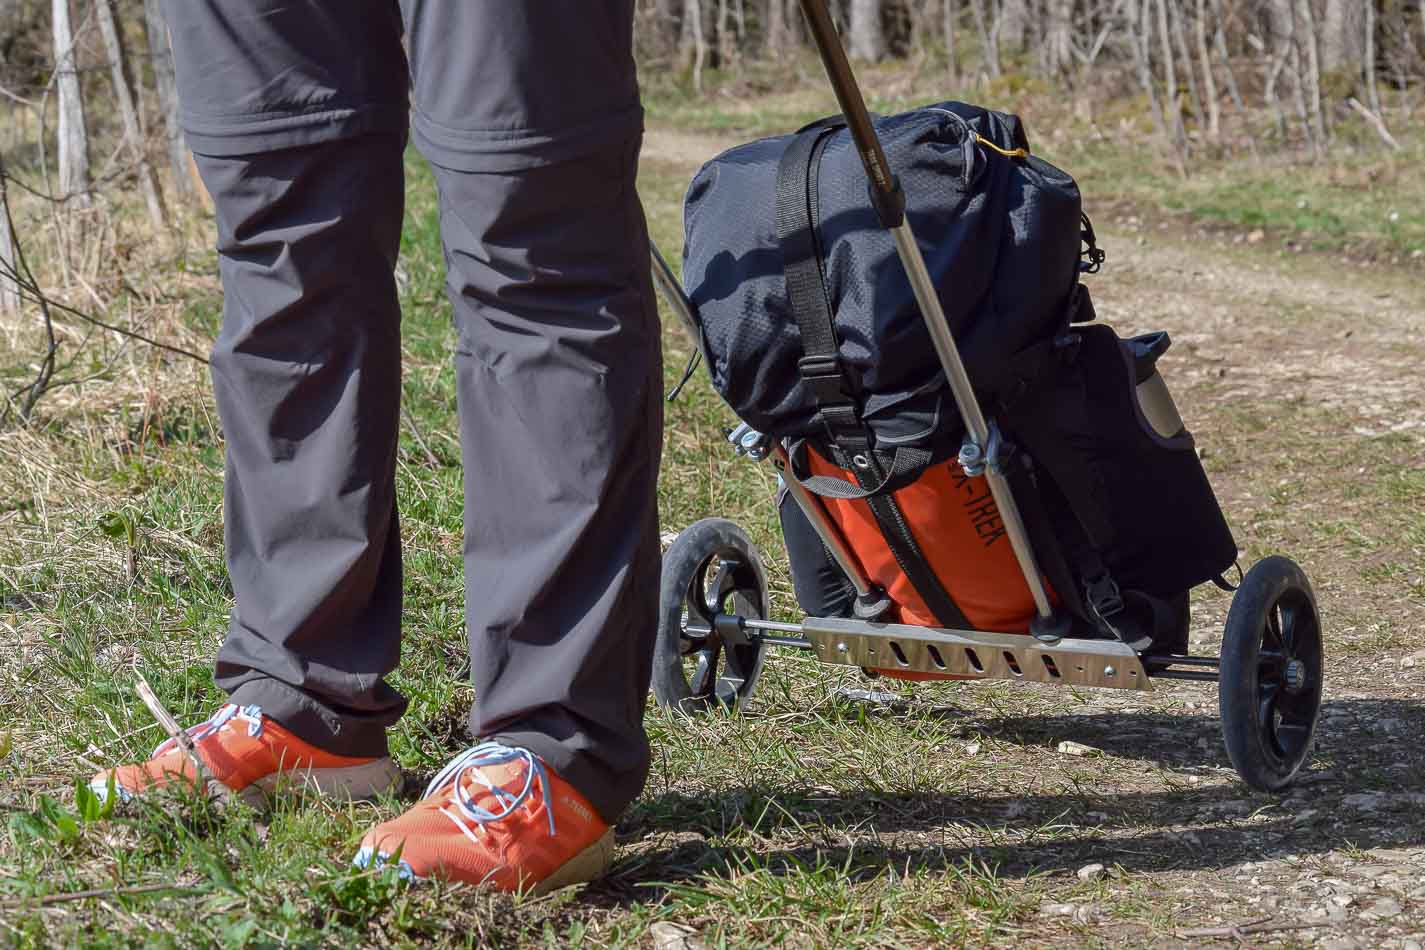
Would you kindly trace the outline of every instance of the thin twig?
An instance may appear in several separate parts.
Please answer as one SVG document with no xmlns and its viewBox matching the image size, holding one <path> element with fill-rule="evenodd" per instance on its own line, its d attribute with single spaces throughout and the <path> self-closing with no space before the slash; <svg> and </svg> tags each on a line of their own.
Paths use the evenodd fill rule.
<svg viewBox="0 0 1425 950">
<path fill-rule="evenodd" d="M 12 273 L 7 269 L 5 275 L 14 281 L 29 297 L 42 306 L 50 307 L 88 323 L 168 352 L 189 358 L 206 365 L 210 361 L 205 357 L 192 351 L 156 340 L 134 331 L 109 323 L 45 295 L 29 271 L 25 268 L 26 274 Z"/>
<path fill-rule="evenodd" d="M 1346 102 L 1347 106 L 1360 115 L 1370 124 L 1385 143 L 1393 150 L 1399 150 L 1400 146 L 1398 142 L 1392 135 L 1379 115 L 1369 109 L 1353 97 L 1347 97 Z"/>
<path fill-rule="evenodd" d="M 37 105 L 36 101 L 21 96 L 0 85 L 0 95 L 22 105 L 33 107 Z"/>
<path fill-rule="evenodd" d="M 12 910 L 35 906 L 44 906 L 68 902 L 92 899 L 135 895 L 165 891 L 173 891 L 187 894 L 200 893 L 204 889 L 168 883 L 153 884 L 124 887 L 102 888 L 50 894 L 36 898 L 20 899 L 0 903 L 0 909 Z"/>
<path fill-rule="evenodd" d="M 416 442 L 425 454 L 428 465 L 433 469 L 438 469 L 442 467 L 440 461 L 427 444 L 420 431 L 413 416 L 407 407 L 402 406 L 402 413 Z"/>
<path fill-rule="evenodd" d="M 36 298 L 44 321 L 47 339 L 47 350 L 36 379 L 30 386 L 20 391 L 25 393 L 24 401 L 19 408 L 19 416 L 22 422 L 27 422 L 35 405 L 44 394 L 54 373 L 58 344 L 48 300 L 41 296 Z M 18 236 L 8 199 L 7 180 L 3 159 L 0 159 L 0 213 L 5 216 L 8 232 L 11 237 L 12 263 L 7 263 L 1 276 L 6 277 L 24 297 L 25 283 L 35 285 L 35 279 Z M 21 270 L 25 278 L 22 283 Z"/>
<path fill-rule="evenodd" d="M 142 675 L 136 672 L 135 690 L 154 717 L 187 756 L 194 767 L 198 784 L 225 804 L 230 804 L 235 800 L 232 790 L 214 777 L 199 754 L 192 738 L 163 705 Z"/>
<path fill-rule="evenodd" d="M 1331 926 L 1329 922 L 1313 923 L 1267 924 L 1270 918 L 1262 918 L 1245 924 L 1193 929 L 1175 932 L 1175 936 L 1181 939 L 1187 939 L 1203 937 L 1228 937 L 1242 941 L 1252 935 L 1318 928 Z"/>
</svg>

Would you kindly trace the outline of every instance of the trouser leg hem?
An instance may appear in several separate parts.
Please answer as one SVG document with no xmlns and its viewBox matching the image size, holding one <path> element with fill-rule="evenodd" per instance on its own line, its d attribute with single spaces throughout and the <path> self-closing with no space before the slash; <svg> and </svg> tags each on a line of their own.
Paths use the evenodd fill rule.
<svg viewBox="0 0 1425 950">
<path fill-rule="evenodd" d="M 611 777 L 584 756 L 571 751 L 557 741 L 542 733 L 531 731 L 510 730 L 483 737 L 482 741 L 496 741 L 507 746 L 525 748 L 537 755 L 545 764 L 584 796 L 608 825 L 614 825 L 642 790 L 644 776 Z"/>
<path fill-rule="evenodd" d="M 257 705 L 267 715 L 301 739 L 335 755 L 358 757 L 381 757 L 389 754 L 386 726 L 345 716 L 286 683 L 273 679 L 259 679 L 243 683 L 230 694 L 230 702 L 239 705 Z"/>
</svg>

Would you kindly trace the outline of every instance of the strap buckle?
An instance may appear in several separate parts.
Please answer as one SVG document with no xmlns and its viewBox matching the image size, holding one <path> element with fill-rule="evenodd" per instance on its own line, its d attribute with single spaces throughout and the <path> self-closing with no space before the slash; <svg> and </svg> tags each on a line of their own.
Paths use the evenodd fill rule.
<svg viewBox="0 0 1425 950">
<path fill-rule="evenodd" d="M 819 404 L 848 403 L 852 401 L 845 391 L 844 386 L 845 379 L 839 357 L 835 355 L 821 354 L 812 354 L 801 357 L 798 362 L 799 375 L 813 390 Z"/>
<path fill-rule="evenodd" d="M 1085 579 L 1086 597 L 1092 609 L 1098 617 L 1105 620 L 1123 611 L 1125 604 L 1117 583 L 1108 572 L 1104 571 L 1096 577 Z"/>
</svg>

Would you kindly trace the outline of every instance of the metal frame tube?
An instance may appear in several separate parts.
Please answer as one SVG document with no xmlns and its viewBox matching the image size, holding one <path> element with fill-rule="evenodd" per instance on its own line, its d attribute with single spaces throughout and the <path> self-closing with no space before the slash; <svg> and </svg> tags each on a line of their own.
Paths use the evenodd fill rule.
<svg viewBox="0 0 1425 950">
<path fill-rule="evenodd" d="M 702 338 L 695 318 L 693 306 L 679 280 L 650 239 L 651 271 L 659 289 L 688 334 L 693 345 L 701 351 L 702 347 Z"/>
<path fill-rule="evenodd" d="M 935 286 L 903 211 L 903 197 L 897 179 L 892 175 L 824 0 L 799 0 L 867 174 L 878 212 L 895 239 L 897 250 L 969 435 L 983 449 L 988 447 L 990 430 L 958 351 Z M 991 465 L 985 474 L 1018 563 L 1041 618 L 1048 620 L 1055 614 L 1025 526 L 1007 479 Z"/>
<path fill-rule="evenodd" d="M 805 515 L 839 567 L 851 581 L 858 595 L 863 598 L 873 597 L 873 589 L 870 581 L 859 562 L 850 551 L 838 527 L 831 520 L 822 502 L 799 483 L 790 471 L 791 463 L 787 451 L 780 441 L 773 439 L 771 451 L 777 467 L 783 474 L 783 481 L 791 497 Z"/>
</svg>

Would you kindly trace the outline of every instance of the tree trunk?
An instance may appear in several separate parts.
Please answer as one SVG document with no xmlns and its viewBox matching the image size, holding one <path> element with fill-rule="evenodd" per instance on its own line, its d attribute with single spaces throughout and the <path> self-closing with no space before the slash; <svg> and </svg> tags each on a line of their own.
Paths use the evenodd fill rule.
<svg viewBox="0 0 1425 950">
<path fill-rule="evenodd" d="M 957 22 L 959 15 L 959 0 L 943 0 L 943 33 L 947 59 L 949 78 L 952 83 L 958 83 L 959 77 L 959 65 L 957 45 Z"/>
<path fill-rule="evenodd" d="M 1047 0 L 1047 23 L 1045 28 L 1044 57 L 1045 71 L 1053 77 L 1069 70 L 1073 57 L 1072 36 L 1072 18 L 1074 4 L 1073 0 Z"/>
<path fill-rule="evenodd" d="M 986 0 L 970 0 L 972 10 L 980 40 L 985 66 L 991 78 L 999 78 L 1001 74 L 998 46 L 994 33 L 987 23 L 984 5 Z"/>
<path fill-rule="evenodd" d="M 731 25 L 731 12 L 729 0 L 718 0 L 718 8 L 716 30 L 717 35 L 718 67 L 726 70 L 732 63 L 736 55 L 736 44 Z"/>
<path fill-rule="evenodd" d="M 1129 20 L 1130 42 L 1139 83 L 1149 100 L 1150 112 L 1158 135 L 1171 150 L 1180 175 L 1186 175 L 1185 163 L 1176 139 L 1171 133 L 1156 90 L 1156 82 L 1152 74 L 1150 56 L 1152 33 L 1152 0 L 1142 0 L 1141 6 L 1134 0 L 1131 7 L 1132 14 Z"/>
<path fill-rule="evenodd" d="M 1314 13 L 1312 9 L 1312 0 L 1298 0 L 1304 35 L 1306 79 L 1305 83 L 1308 111 L 1315 140 L 1324 145 L 1327 138 L 1321 103 L 1320 82 L 1321 68 Z"/>
<path fill-rule="evenodd" d="M 1196 79 L 1192 56 L 1190 55 L 1183 23 L 1183 10 L 1178 0 L 1171 0 L 1171 21 L 1173 30 L 1176 54 L 1182 66 L 1196 122 L 1200 125 L 1204 121 L 1205 109 Z"/>
<path fill-rule="evenodd" d="M 69 0 L 53 0 L 53 25 L 58 101 L 59 190 L 62 195 L 75 200 L 82 206 L 89 205 L 89 184 L 88 139 L 79 79 L 75 64 L 74 39 L 70 18 Z"/>
<path fill-rule="evenodd" d="M 176 79 L 166 23 L 163 16 L 160 0 L 145 0 L 146 31 L 157 96 L 158 111 L 162 117 L 173 190 L 180 203 L 187 203 L 193 199 L 196 189 L 179 119 L 179 103 L 176 88 Z"/>
<path fill-rule="evenodd" d="M 765 23 L 765 48 L 768 56 L 775 59 L 784 53 L 788 44 L 789 33 L 784 0 L 767 0 Z"/>
<path fill-rule="evenodd" d="M 1187 143 L 1177 83 L 1176 67 L 1173 50 L 1172 38 L 1167 9 L 1167 0 L 1157 0 L 1157 14 L 1165 76 L 1164 100 L 1169 129 L 1180 154 L 1186 157 Z"/>
<path fill-rule="evenodd" d="M 4 177 L 4 165 L 0 162 L 0 315 L 14 314 L 18 312 L 21 304 L 21 298 L 18 285 L 14 278 L 18 273 L 17 256 L 14 237 L 11 226 L 7 183 Z"/>
<path fill-rule="evenodd" d="M 1291 31 L 1287 45 L 1289 71 L 1288 75 L 1292 83 L 1293 101 L 1305 135 L 1313 149 L 1313 154 L 1319 154 L 1320 143 L 1316 140 L 1307 105 L 1302 70 L 1302 58 L 1297 33 L 1294 5 L 1292 9 Z"/>
<path fill-rule="evenodd" d="M 1208 136 L 1214 141 L 1219 141 L 1221 132 L 1218 94 L 1207 39 L 1207 17 L 1206 0 L 1196 0 L 1195 35 L 1197 52 L 1204 81 L 1204 96 L 1208 113 Z"/>
<path fill-rule="evenodd" d="M 702 72 L 706 59 L 707 47 L 703 26 L 703 9 L 701 0 L 683 0 L 683 31 L 681 43 L 681 56 L 685 66 L 691 64 L 694 89 L 699 93 L 703 91 Z"/>
<path fill-rule="evenodd" d="M 136 165 L 136 172 L 151 222 L 160 231 L 165 224 L 160 193 L 147 154 L 137 115 L 126 55 L 118 27 L 109 0 L 96 0 L 94 7 L 106 51 L 110 61 L 110 72 L 127 146 Z"/>
<path fill-rule="evenodd" d="M 1223 0 L 1211 0 L 1215 21 L 1214 44 L 1221 60 L 1227 87 L 1243 131 L 1246 136 L 1249 149 L 1255 158 L 1258 153 L 1256 138 L 1235 74 L 1225 36 L 1224 17 L 1221 4 Z"/>
<path fill-rule="evenodd" d="M 849 46 L 851 56 L 870 62 L 877 62 L 885 56 L 885 42 L 881 19 L 881 0 L 850 0 L 850 38 Z"/>
<path fill-rule="evenodd" d="M 1377 85 L 1376 68 L 1375 19 L 1374 0 L 1367 0 L 1363 25 L 1364 41 L 1364 65 L 1368 102 L 1371 110 L 1378 116 L 1382 114 Z"/>
<path fill-rule="evenodd" d="M 1002 0 L 999 16 L 999 29 L 997 35 L 998 40 L 1006 45 L 1011 51 L 1022 52 L 1027 48 L 1030 24 L 1029 0 Z"/>
<path fill-rule="evenodd" d="M 1320 65 L 1324 74 L 1338 71 L 1354 75 L 1359 73 L 1363 57 L 1364 35 L 1363 23 L 1365 3 L 1361 0 L 1326 0 L 1321 29 Z"/>
</svg>

